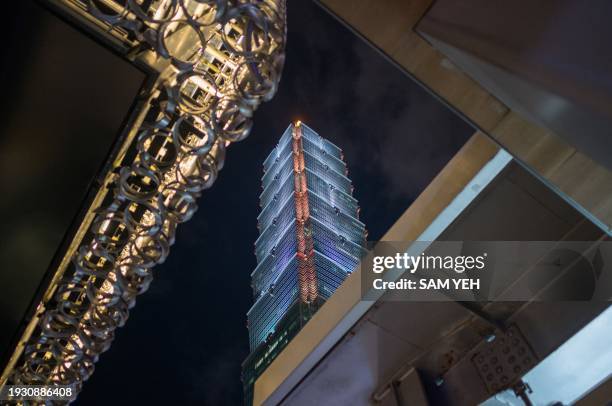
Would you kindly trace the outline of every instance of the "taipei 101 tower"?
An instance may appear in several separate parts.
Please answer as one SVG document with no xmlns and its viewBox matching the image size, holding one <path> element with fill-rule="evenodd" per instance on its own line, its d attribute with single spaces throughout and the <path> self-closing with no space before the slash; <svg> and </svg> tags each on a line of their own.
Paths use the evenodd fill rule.
<svg viewBox="0 0 612 406">
<path fill-rule="evenodd" d="M 261 211 L 258 217 L 259 237 L 255 243 L 257 266 L 251 275 L 255 302 L 247 314 L 251 354 L 243 363 L 243 380 L 246 405 L 252 404 L 254 382 L 294 336 L 355 268 L 364 253 L 366 234 L 365 225 L 358 220 L 359 209 L 357 200 L 352 196 L 353 186 L 347 176 L 348 172 L 341 149 L 324 138 L 302 123 L 298 122 L 289 126 L 274 149 L 264 161 L 263 190 L 260 196 Z"/>
</svg>

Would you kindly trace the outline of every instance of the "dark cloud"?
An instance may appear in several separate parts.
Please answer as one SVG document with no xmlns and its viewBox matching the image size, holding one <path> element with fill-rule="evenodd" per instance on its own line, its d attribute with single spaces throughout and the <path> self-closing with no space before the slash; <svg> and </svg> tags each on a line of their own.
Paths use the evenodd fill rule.
<svg viewBox="0 0 612 406">
<path fill-rule="evenodd" d="M 194 399 L 201 399 L 203 404 L 210 405 L 225 405 L 228 399 L 235 398 L 236 385 L 228 385 L 228 382 L 236 382 L 236 365 L 240 365 L 244 359 L 243 344 L 236 342 L 230 342 L 213 355 L 212 359 L 202 360 L 203 362 L 184 366 L 188 372 L 186 378 L 193 382 L 190 397 Z"/>
<path fill-rule="evenodd" d="M 314 129 L 344 149 L 348 164 L 365 217 L 368 210 L 385 208 L 393 217 L 410 204 L 473 131 L 468 125 L 449 112 L 444 106 L 393 66 L 372 48 L 366 45 L 334 19 L 317 8 L 295 0 L 289 6 L 300 9 L 299 14 L 290 14 L 288 63 L 278 99 L 287 98 L 282 102 L 296 110 L 292 116 L 300 117 Z M 380 229 L 374 224 L 373 235 L 378 236 L 389 226 L 390 217 L 381 221 L 374 219 L 370 223 L 383 225 Z M 371 179 L 376 179 L 376 191 L 371 191 L 368 184 Z M 369 206 L 371 195 L 381 196 Z M 269 117 L 276 121 L 280 117 Z"/>
</svg>

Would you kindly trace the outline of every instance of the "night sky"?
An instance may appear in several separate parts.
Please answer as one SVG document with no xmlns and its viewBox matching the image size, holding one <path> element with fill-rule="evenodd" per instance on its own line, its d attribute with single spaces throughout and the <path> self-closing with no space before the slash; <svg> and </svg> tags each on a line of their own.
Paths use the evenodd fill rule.
<svg viewBox="0 0 612 406">
<path fill-rule="evenodd" d="M 198 212 L 191 221 L 180 226 L 168 260 L 156 269 L 156 277 L 149 291 L 139 298 L 126 326 L 118 331 L 113 346 L 101 358 L 91 379 L 85 385 L 77 405 L 167 404 L 237 405 L 242 403 L 240 364 L 248 353 L 248 333 L 246 329 L 246 314 L 252 303 L 249 275 L 256 266 L 253 243 L 257 237 L 256 218 L 259 212 L 258 199 L 261 189 L 262 163 L 290 122 L 299 119 L 344 150 L 356 196 L 361 206 L 361 218 L 369 229 L 369 240 L 378 240 L 471 135 L 473 130 L 323 10 L 308 0 L 291 0 L 289 4 L 287 59 L 279 91 L 275 98 L 257 110 L 253 132 L 248 139 L 229 148 L 226 164 L 216 184 L 202 196 Z"/>
</svg>

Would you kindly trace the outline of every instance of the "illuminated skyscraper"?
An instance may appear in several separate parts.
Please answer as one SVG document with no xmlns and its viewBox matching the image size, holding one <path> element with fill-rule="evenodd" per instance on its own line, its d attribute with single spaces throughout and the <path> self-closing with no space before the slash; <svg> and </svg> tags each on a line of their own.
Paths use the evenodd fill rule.
<svg viewBox="0 0 612 406">
<path fill-rule="evenodd" d="M 364 251 L 366 232 L 364 224 L 358 220 L 359 209 L 357 200 L 351 195 L 353 190 L 341 149 L 299 122 L 289 126 L 274 149 L 264 162 L 263 191 L 260 196 L 261 213 L 258 218 L 259 237 L 254 245 L 258 265 L 251 275 L 255 302 L 247 314 L 251 353 L 243 365 L 243 378 L 246 404 L 252 403 L 252 389 L 256 379 L 318 309 L 356 267 Z"/>
</svg>

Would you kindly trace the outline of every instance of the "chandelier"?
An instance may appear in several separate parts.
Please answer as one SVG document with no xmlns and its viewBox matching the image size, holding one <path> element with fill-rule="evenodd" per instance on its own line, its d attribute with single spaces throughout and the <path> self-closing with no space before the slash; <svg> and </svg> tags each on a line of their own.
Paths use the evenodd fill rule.
<svg viewBox="0 0 612 406">
<path fill-rule="evenodd" d="M 224 164 L 226 147 L 248 136 L 252 125 L 253 112 L 262 102 L 270 100 L 276 92 L 284 60 L 285 32 L 285 0 L 60 0 L 59 4 L 79 13 L 84 21 L 97 27 L 108 38 L 119 40 L 125 49 L 125 56 L 136 64 L 144 64 L 157 72 L 157 78 L 139 107 L 138 118 L 132 125 L 134 134 L 105 176 L 103 191 L 90 220 L 69 253 L 68 265 L 55 274 L 9 365 L 8 383 L 15 385 L 72 385 L 77 392 L 94 371 L 94 366 L 100 355 L 110 347 L 116 328 L 124 325 L 137 296 L 147 290 L 152 278 L 152 268 L 165 260 L 173 243 L 178 224 L 190 220 L 197 208 L 197 198 L 213 184 Z"/>
</svg>

